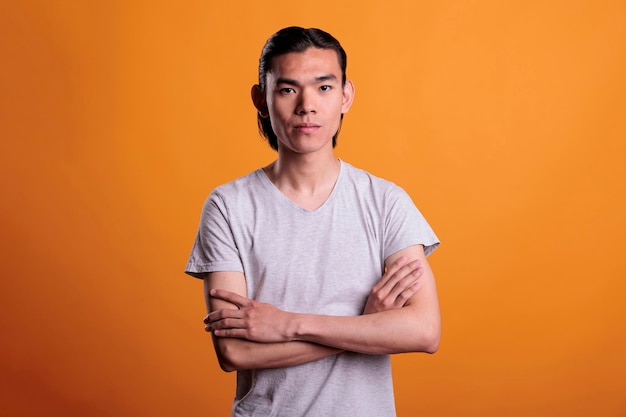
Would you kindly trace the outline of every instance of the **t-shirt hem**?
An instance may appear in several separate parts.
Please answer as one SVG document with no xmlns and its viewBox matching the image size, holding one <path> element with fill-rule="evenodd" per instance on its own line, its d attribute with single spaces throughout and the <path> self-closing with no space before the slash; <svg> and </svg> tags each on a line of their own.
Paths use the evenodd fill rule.
<svg viewBox="0 0 626 417">
<path fill-rule="evenodd" d="M 244 272 L 240 264 L 225 262 L 213 262 L 205 264 L 188 264 L 184 272 L 186 274 L 199 279 L 203 279 L 205 274 L 212 272 Z"/>
<path fill-rule="evenodd" d="M 415 245 L 423 245 L 424 249 L 425 256 L 429 256 L 440 244 L 440 241 L 436 240 L 434 241 L 419 241 L 406 244 L 401 244 L 397 245 L 389 250 L 387 255 L 385 259 L 390 256 L 399 251 Z"/>
</svg>

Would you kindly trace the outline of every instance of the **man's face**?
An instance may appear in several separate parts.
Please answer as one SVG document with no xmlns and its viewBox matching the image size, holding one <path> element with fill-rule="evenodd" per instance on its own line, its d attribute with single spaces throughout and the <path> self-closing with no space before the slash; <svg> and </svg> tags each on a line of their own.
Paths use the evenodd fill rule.
<svg viewBox="0 0 626 417">
<path fill-rule="evenodd" d="M 342 87 L 342 73 L 336 52 L 330 49 L 309 48 L 303 52 L 281 55 L 273 59 L 271 71 L 267 74 L 265 99 L 273 130 L 277 134 L 280 152 L 308 153 L 330 148 L 332 151 L 332 138 L 338 131 L 342 113 L 347 112 L 352 102 L 353 88 L 349 81 Z"/>
</svg>

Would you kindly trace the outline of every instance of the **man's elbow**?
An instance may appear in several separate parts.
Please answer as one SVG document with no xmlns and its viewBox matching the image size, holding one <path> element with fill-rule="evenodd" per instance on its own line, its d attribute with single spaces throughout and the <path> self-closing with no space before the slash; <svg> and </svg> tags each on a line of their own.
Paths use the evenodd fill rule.
<svg viewBox="0 0 626 417">
<path fill-rule="evenodd" d="M 431 354 L 433 354 L 437 352 L 439 348 L 441 332 L 440 326 L 436 324 L 425 327 L 420 333 L 417 342 L 417 347 L 416 351 Z"/>
<path fill-rule="evenodd" d="M 230 372 L 237 371 L 238 367 L 236 363 L 230 358 L 224 355 L 220 354 L 218 354 L 218 362 L 221 369 L 225 372 Z"/>
<path fill-rule="evenodd" d="M 440 339 L 439 335 L 431 335 L 426 342 L 423 351 L 424 353 L 433 354 L 437 352 L 439 348 Z"/>
<path fill-rule="evenodd" d="M 232 372 L 238 370 L 236 366 L 232 363 L 227 361 L 219 360 L 219 364 L 221 369 L 225 372 Z"/>
<path fill-rule="evenodd" d="M 226 372 L 231 372 L 244 369 L 244 365 L 242 362 L 242 357 L 246 356 L 242 354 L 238 341 L 235 339 L 220 339 L 214 338 L 213 341 L 218 362 L 221 369 Z"/>
</svg>

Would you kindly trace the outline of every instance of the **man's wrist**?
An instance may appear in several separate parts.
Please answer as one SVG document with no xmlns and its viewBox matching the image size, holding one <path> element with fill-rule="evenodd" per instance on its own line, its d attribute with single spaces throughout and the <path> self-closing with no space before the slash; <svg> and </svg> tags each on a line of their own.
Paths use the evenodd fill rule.
<svg viewBox="0 0 626 417">
<path fill-rule="evenodd" d="M 288 329 L 288 333 L 287 335 L 290 341 L 304 341 L 303 337 L 304 335 L 304 330 L 306 326 L 306 319 L 307 315 L 294 313 L 289 323 Z"/>
</svg>

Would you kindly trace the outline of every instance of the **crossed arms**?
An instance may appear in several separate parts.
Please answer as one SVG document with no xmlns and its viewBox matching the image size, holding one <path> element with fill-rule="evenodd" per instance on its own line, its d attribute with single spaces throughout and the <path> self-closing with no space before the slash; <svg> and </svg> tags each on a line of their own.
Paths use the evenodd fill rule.
<svg viewBox="0 0 626 417">
<path fill-rule="evenodd" d="M 345 351 L 351 351 L 370 354 L 389 354 L 405 352 L 422 352 L 433 353 L 438 349 L 440 333 L 440 316 L 435 281 L 421 245 L 415 245 L 395 253 L 386 259 L 386 272 L 370 292 L 363 314 L 359 316 L 333 316 L 293 313 L 281 310 L 271 305 L 246 298 L 246 286 L 243 272 L 211 272 L 205 278 L 205 297 L 208 314 L 205 319 L 206 329 L 212 333 L 214 345 L 220 366 L 226 371 L 262 368 L 288 367 L 319 359 Z"/>
</svg>

